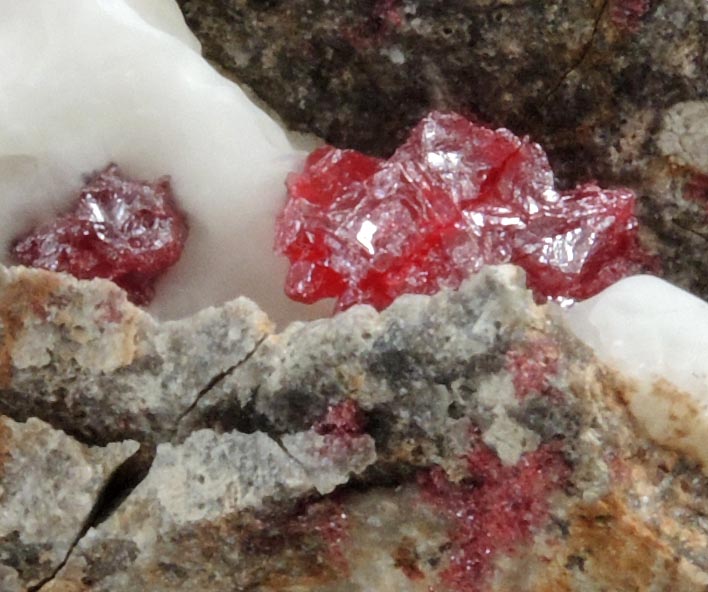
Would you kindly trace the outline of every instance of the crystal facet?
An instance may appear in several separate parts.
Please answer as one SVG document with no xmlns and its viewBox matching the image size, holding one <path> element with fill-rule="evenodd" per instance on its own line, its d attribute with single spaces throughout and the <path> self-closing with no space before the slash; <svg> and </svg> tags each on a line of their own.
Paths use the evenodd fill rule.
<svg viewBox="0 0 708 592">
<path fill-rule="evenodd" d="M 638 244 L 635 195 L 627 189 L 605 190 L 590 182 L 565 193 L 554 189 L 554 176 L 542 147 L 525 138 L 520 139 L 506 129 L 492 130 L 473 123 L 456 114 L 432 113 L 416 126 L 405 143 L 387 160 L 372 158 L 350 150 L 322 147 L 311 154 L 303 171 L 288 178 L 289 199 L 277 222 L 276 249 L 292 261 L 285 288 L 289 297 L 307 303 L 334 296 L 340 310 L 357 303 L 369 303 L 382 310 L 402 293 L 431 294 L 444 287 L 458 287 L 463 279 L 486 264 L 515 263 L 526 269 L 529 284 L 539 299 L 552 298 L 582 299 L 589 297 L 620 278 L 640 271 L 649 260 Z"/>
<path fill-rule="evenodd" d="M 44 225 L 40 226 L 14 244 L 13 253 L 17 260 L 24 265 L 70 273 L 79 279 L 107 278 L 124 288 L 134 303 L 147 304 L 154 294 L 154 283 L 158 276 L 178 260 L 182 252 L 188 231 L 185 219 L 175 206 L 169 179 L 165 176 L 153 183 L 130 180 L 123 176 L 117 166 L 111 165 L 92 178 L 81 191 L 73 210 Z"/>
</svg>

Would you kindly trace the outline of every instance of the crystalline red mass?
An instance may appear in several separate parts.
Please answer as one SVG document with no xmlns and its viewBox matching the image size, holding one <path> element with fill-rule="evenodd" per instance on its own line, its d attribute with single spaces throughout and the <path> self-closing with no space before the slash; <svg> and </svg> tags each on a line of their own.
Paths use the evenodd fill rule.
<svg viewBox="0 0 708 592">
<path fill-rule="evenodd" d="M 452 520 L 448 566 L 443 570 L 442 579 L 447 589 L 459 592 L 481 592 L 490 589 L 488 579 L 492 572 L 494 563 L 500 554 L 512 554 L 532 536 L 533 529 L 548 520 L 549 496 L 562 488 L 567 480 L 569 470 L 560 453 L 555 450 L 553 444 L 546 444 L 533 452 L 526 453 L 515 466 L 505 467 L 496 454 L 484 445 L 479 445 L 466 456 L 471 477 L 459 483 L 452 483 L 440 466 L 421 473 L 418 479 L 423 501 L 438 508 Z"/>
<path fill-rule="evenodd" d="M 432 113 L 414 128 L 407 140 L 388 161 L 326 146 L 310 154 L 303 171 L 288 178 L 288 201 L 278 220 L 275 248 L 292 261 L 285 288 L 291 298 L 308 303 L 329 297 L 336 298 L 339 311 L 357 303 L 368 303 L 382 310 L 402 293 L 432 294 L 443 287 L 457 287 L 470 274 L 487 264 L 512 262 L 526 269 L 529 284 L 539 299 L 552 298 L 585 299 L 625 276 L 639 272 L 650 260 L 638 244 L 634 193 L 623 189 L 606 190 L 589 183 L 567 192 L 556 191 L 548 159 L 540 146 L 505 129 L 492 130 L 469 121 L 457 114 Z"/>
<path fill-rule="evenodd" d="M 13 253 L 18 262 L 25 265 L 69 273 L 80 279 L 107 278 L 124 288 L 133 302 L 143 305 L 150 301 L 154 293 L 154 283 L 158 276 L 179 259 L 187 237 L 188 230 L 185 218 L 175 205 L 169 179 L 164 177 L 151 184 L 124 178 L 117 166 L 112 165 L 93 177 L 81 191 L 73 210 L 46 224 L 40 226 L 13 245 Z"/>
</svg>

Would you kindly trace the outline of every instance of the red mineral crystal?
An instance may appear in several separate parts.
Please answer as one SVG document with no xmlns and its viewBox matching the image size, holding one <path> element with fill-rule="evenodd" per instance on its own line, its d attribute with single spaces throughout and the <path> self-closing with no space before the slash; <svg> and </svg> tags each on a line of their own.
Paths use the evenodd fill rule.
<svg viewBox="0 0 708 592">
<path fill-rule="evenodd" d="M 138 304 L 147 304 L 154 295 L 154 283 L 158 276 L 178 260 L 182 252 L 188 233 L 185 217 L 176 207 L 168 178 L 164 177 L 153 183 L 132 180 L 123 176 L 117 166 L 111 165 L 94 176 L 81 191 L 73 209 L 49 223 L 40 226 L 14 244 L 13 253 L 18 262 L 25 265 L 69 273 L 80 279 L 109 278 L 126 290 L 131 300 Z"/>
<path fill-rule="evenodd" d="M 316 564 L 320 564 L 324 572 L 331 572 L 333 578 L 345 576 L 349 571 L 349 567 L 345 552 L 345 548 L 349 538 L 349 516 L 341 504 L 335 499 L 325 499 L 306 506 L 303 512 L 299 515 L 292 531 L 285 534 L 290 536 L 297 535 L 314 538 L 316 542 L 310 546 L 316 555 L 307 559 Z"/>
<path fill-rule="evenodd" d="M 323 443 L 318 451 L 322 458 L 337 463 L 346 463 L 351 456 L 365 453 L 368 449 L 370 439 L 362 437 L 365 433 L 366 421 L 365 415 L 354 400 L 348 399 L 334 405 L 329 406 L 325 416 L 313 425 L 313 430 L 318 434 L 324 436 Z"/>
<path fill-rule="evenodd" d="M 285 287 L 290 298 L 309 303 L 328 297 L 336 298 L 339 311 L 357 303 L 368 303 L 382 310 L 402 293 L 432 294 L 445 287 L 457 288 L 462 281 L 485 264 L 516 263 L 526 270 L 529 285 L 539 298 L 585 299 L 625 276 L 639 272 L 649 260 L 638 244 L 634 194 L 626 189 L 606 190 L 589 183 L 570 191 L 556 191 L 551 167 L 541 147 L 504 129 L 493 130 L 471 122 L 459 115 L 435 112 L 422 120 L 390 159 L 383 160 L 327 146 L 312 152 L 303 171 L 288 178 L 288 200 L 277 222 L 275 249 L 292 261 Z"/>
<path fill-rule="evenodd" d="M 458 483 L 451 482 L 439 466 L 419 475 L 419 482 L 423 501 L 441 510 L 451 520 L 450 543 L 447 565 L 442 572 L 442 580 L 446 588 L 458 592 L 482 592 L 487 589 L 488 579 L 499 554 L 512 554 L 523 544 L 529 541 L 535 528 L 541 525 L 548 517 L 548 497 L 562 487 L 567 479 L 569 470 L 560 452 L 554 449 L 554 445 L 545 445 L 534 452 L 525 454 L 515 466 L 505 467 L 494 452 L 481 444 L 467 456 L 470 478 Z"/>
</svg>

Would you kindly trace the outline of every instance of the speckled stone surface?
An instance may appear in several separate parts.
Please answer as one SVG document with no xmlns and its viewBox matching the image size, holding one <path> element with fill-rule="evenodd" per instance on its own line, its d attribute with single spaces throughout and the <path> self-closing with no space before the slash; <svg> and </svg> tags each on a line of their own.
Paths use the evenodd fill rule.
<svg viewBox="0 0 708 592">
<path fill-rule="evenodd" d="M 568 185 L 588 179 L 630 186 L 640 194 L 645 243 L 661 254 L 667 278 L 708 299 L 708 258 L 704 257 L 708 238 L 708 188 L 705 145 L 708 138 L 708 5 L 702 0 L 616 0 L 541 2 L 473 0 L 465 2 L 403 0 L 329 1 L 180 0 L 188 22 L 202 42 L 205 55 L 238 80 L 249 86 L 292 127 L 316 133 L 333 144 L 386 155 L 401 143 L 408 129 L 431 109 L 452 109 L 494 126 L 506 126 L 518 134 L 529 134 L 547 150 L 559 179 Z"/>
<path fill-rule="evenodd" d="M 248 299 L 238 299 L 220 308 L 209 308 L 186 320 L 159 324 L 148 314 L 128 302 L 124 293 L 109 281 L 85 282 L 39 270 L 0 267 L 0 412 L 19 419 L 37 416 L 87 442 L 102 443 L 130 438 L 153 444 L 170 438 L 182 417 L 210 384 L 247 357 L 273 326 L 265 314 Z"/>
<path fill-rule="evenodd" d="M 78 582 L 85 582 L 88 590 L 120 591 L 125 590 L 213 590 L 236 589 L 259 583 L 250 572 L 254 571 L 265 579 L 264 566 L 254 562 L 258 549 L 249 552 L 246 534 L 248 517 L 240 515 L 248 508 L 262 508 L 265 503 L 273 505 L 312 491 L 319 477 L 309 472 L 273 439 L 264 433 L 245 434 L 234 432 L 220 436 L 209 430 L 194 432 L 181 446 L 161 445 L 148 476 L 109 520 L 87 534 L 80 542 L 68 563 L 45 590 L 52 591 L 69 589 Z M 344 470 L 333 483 L 345 483 L 349 474 Z M 305 562 L 305 550 L 300 550 L 300 560 Z"/>
<path fill-rule="evenodd" d="M 495 416 L 510 417 L 511 410 L 520 408 L 509 373 L 504 369 L 506 353 L 553 329 L 541 309 L 534 306 L 530 293 L 525 290 L 523 272 L 511 266 L 487 269 L 458 292 L 447 292 L 431 297 L 405 295 L 380 314 L 368 306 L 358 306 L 333 318 L 307 323 L 294 323 L 283 332 L 267 337 L 252 357 L 202 397 L 181 428 L 190 430 L 203 424 L 224 431 L 264 426 L 276 434 L 287 434 L 309 428 L 325 415 L 328 405 L 351 399 L 374 417 L 373 422 L 386 432 L 387 446 L 377 445 L 377 454 L 398 462 L 427 463 L 433 455 L 453 459 L 459 452 L 458 438 L 470 421 L 453 421 L 449 415 L 452 406 L 461 417 L 473 413 L 479 422 L 493 431 Z M 510 421 L 507 445 L 515 450 L 514 462 L 524 447 L 518 442 L 529 434 L 517 421 Z M 469 387 L 480 395 L 468 401 L 463 393 Z M 528 447 L 539 442 L 529 437 Z M 411 432 L 419 434 L 413 442 Z"/>
<path fill-rule="evenodd" d="M 708 583 L 708 480 L 693 459 L 652 443 L 629 413 L 621 397 L 627 383 L 596 362 L 591 353 L 565 331 L 552 307 L 535 305 L 517 267 L 486 268 L 455 292 L 403 297 L 382 313 L 361 305 L 331 319 L 292 325 L 280 334 L 266 333 L 182 412 L 181 419 L 157 414 L 146 441 L 159 444 L 146 477 L 124 498 L 120 496 L 76 543 L 65 565 L 41 588 L 45 592 L 201 591 L 241 590 L 351 592 L 368 590 L 465 592 L 469 591 L 639 590 L 704 591 Z M 454 515 L 431 504 L 425 483 L 435 473 L 449 488 L 468 487 L 480 476 L 466 458 L 474 450 L 488 450 L 501 472 L 521 470 L 538 457 L 549 459 L 528 477 L 546 484 L 532 527 L 512 543 L 489 539 L 494 548 L 483 570 L 460 589 L 447 580 L 460 527 Z M 83 293 L 87 309 L 95 310 L 94 299 L 108 289 L 102 281 L 78 283 L 64 276 L 13 269 L 4 273 L 15 280 L 40 277 L 53 286 L 52 294 L 76 293 L 41 316 L 31 307 L 17 312 L 12 327 L 29 327 L 43 334 L 88 313 L 75 299 Z M 22 363 L 59 377 L 75 373 L 81 348 L 66 349 L 65 339 L 44 340 L 50 347 L 27 349 Z M 100 412 L 112 438 L 126 428 L 114 418 L 135 395 L 128 389 L 113 391 Z M 95 370 L 108 385 L 113 378 L 127 384 L 143 372 L 141 366 L 105 365 Z M 89 438 L 82 413 L 98 413 L 87 399 L 78 399 L 71 415 L 59 416 L 57 422 L 78 424 L 76 431 Z M 170 375 L 175 384 L 155 391 L 170 401 L 192 361 L 180 357 Z M 248 343 L 242 327 L 255 314 L 251 305 L 224 323 Z M 205 333 L 204 351 L 220 350 L 231 331 Z M 12 343 L 2 342 L 15 370 L 20 332 L 14 329 Z M 344 402 L 359 411 L 360 419 L 335 414 Z M 168 325 L 178 332 L 189 332 L 194 318 Z M 113 315 L 119 320 L 131 306 L 122 300 Z M 11 391 L 17 400 L 32 400 L 33 392 Z M 523 498 L 524 485 L 519 481 L 508 493 Z M 166 356 L 182 347 L 178 340 L 164 350 Z M 69 450 L 82 446 L 65 436 Z M 241 340 L 228 346 L 242 352 Z M 30 511 L 24 505 L 11 516 Z M 124 334 L 117 326 L 112 340 Z"/>
<path fill-rule="evenodd" d="M 113 443 L 103 448 L 84 446 L 65 434 L 36 419 L 31 419 L 24 423 L 19 423 L 0 415 L 0 589 L 4 592 L 20 592 L 49 580 L 59 568 L 82 533 L 103 489 L 114 471 L 139 449 L 136 442 Z"/>
</svg>

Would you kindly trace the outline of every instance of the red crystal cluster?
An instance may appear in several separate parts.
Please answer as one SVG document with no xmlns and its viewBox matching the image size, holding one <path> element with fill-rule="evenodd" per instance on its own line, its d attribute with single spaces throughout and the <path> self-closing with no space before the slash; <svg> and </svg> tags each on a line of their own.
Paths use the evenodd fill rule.
<svg viewBox="0 0 708 592">
<path fill-rule="evenodd" d="M 627 275 L 638 272 L 648 260 L 638 243 L 634 193 L 624 189 L 606 190 L 590 183 L 569 191 L 556 191 L 548 159 L 540 146 L 503 129 L 492 130 L 469 121 L 459 115 L 434 112 L 421 121 L 391 158 L 384 160 L 326 146 L 311 153 L 302 172 L 288 178 L 288 200 L 278 220 L 275 249 L 292 261 L 286 283 L 286 292 L 292 299 L 308 303 L 330 297 L 336 298 L 338 311 L 363 302 L 382 310 L 402 293 L 432 294 L 445 287 L 458 287 L 463 279 L 486 264 L 515 263 L 526 269 L 528 283 L 539 298 L 587 298 Z"/>
<path fill-rule="evenodd" d="M 342 505 L 336 500 L 336 495 L 323 499 L 311 504 L 306 504 L 296 522 L 282 534 L 290 540 L 297 537 L 303 537 L 302 545 L 307 551 L 308 556 L 306 560 L 333 579 L 340 578 L 349 573 L 349 566 L 344 550 L 349 538 L 349 516 Z M 307 538 L 311 538 L 315 540 L 308 543 Z"/>
<path fill-rule="evenodd" d="M 449 563 L 442 573 L 442 580 L 447 588 L 456 592 L 481 592 L 487 588 L 487 578 L 491 575 L 494 563 L 500 553 L 510 554 L 531 537 L 534 528 L 542 524 L 548 517 L 548 497 L 563 486 L 570 472 L 561 454 L 550 445 L 545 445 L 533 452 L 525 454 L 515 466 L 505 467 L 493 451 L 481 444 L 468 455 L 467 461 L 471 477 L 460 483 L 452 483 L 441 468 L 437 467 L 420 475 L 419 480 L 423 501 L 439 509 L 450 518 L 453 527 L 450 533 Z"/>
<path fill-rule="evenodd" d="M 318 451 L 319 455 L 328 462 L 332 462 L 337 464 L 344 463 L 354 455 L 364 454 L 368 450 L 369 440 L 365 435 L 366 421 L 366 416 L 354 400 L 348 399 L 334 405 L 330 405 L 327 410 L 326 415 L 312 426 L 315 432 L 324 437 L 323 442 Z"/>
<path fill-rule="evenodd" d="M 73 210 L 44 225 L 40 226 L 14 244 L 13 253 L 18 262 L 25 265 L 69 273 L 80 279 L 109 278 L 126 290 L 131 300 L 138 304 L 147 304 L 154 295 L 154 283 L 158 276 L 178 260 L 182 252 L 188 233 L 185 217 L 176 207 L 168 178 L 164 177 L 153 183 L 132 180 L 124 177 L 116 165 L 111 165 L 91 179 L 81 191 Z"/>
</svg>

